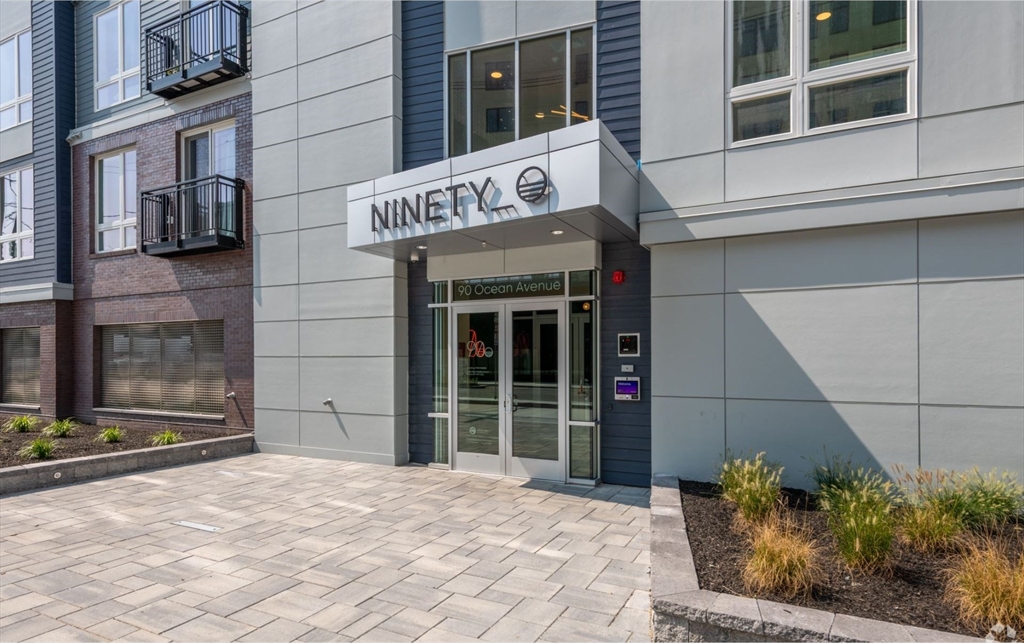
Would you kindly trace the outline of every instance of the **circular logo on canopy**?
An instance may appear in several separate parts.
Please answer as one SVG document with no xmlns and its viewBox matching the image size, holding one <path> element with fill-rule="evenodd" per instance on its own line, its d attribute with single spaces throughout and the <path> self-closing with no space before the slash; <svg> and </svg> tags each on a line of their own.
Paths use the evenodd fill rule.
<svg viewBox="0 0 1024 643">
<path fill-rule="evenodd" d="M 531 166 L 523 170 L 517 180 L 516 188 L 518 196 L 524 201 L 531 203 L 536 203 L 542 200 L 546 196 L 548 187 L 548 179 L 545 172 L 540 168 L 535 166 Z"/>
</svg>

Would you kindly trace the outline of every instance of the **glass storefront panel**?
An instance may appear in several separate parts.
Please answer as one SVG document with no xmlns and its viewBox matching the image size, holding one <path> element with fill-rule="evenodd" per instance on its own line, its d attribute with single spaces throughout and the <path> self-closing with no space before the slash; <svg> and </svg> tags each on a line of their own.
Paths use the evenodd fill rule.
<svg viewBox="0 0 1024 643">
<path fill-rule="evenodd" d="M 807 22 L 809 29 L 809 70 L 815 70 L 886 55 L 907 50 L 907 2 L 901 1 L 852 2 L 851 1 L 812 1 Z"/>
<path fill-rule="evenodd" d="M 595 332 L 596 302 L 590 301 L 571 302 L 570 327 L 569 387 L 570 409 L 569 420 L 574 421 L 590 422 L 596 420 L 596 367 L 596 337 Z"/>
<path fill-rule="evenodd" d="M 499 312 L 481 312 L 477 313 L 460 313 L 457 317 L 458 352 L 457 357 L 458 420 L 457 435 L 459 452 L 493 455 L 499 455 L 500 426 L 502 409 L 500 389 Z"/>
<path fill-rule="evenodd" d="M 569 430 L 569 477 L 580 479 L 594 479 L 596 475 L 596 458 L 595 439 L 596 427 L 585 425 L 570 425 Z"/>
<path fill-rule="evenodd" d="M 738 0 L 733 2 L 733 87 L 784 77 L 790 75 L 790 2 L 786 0 Z"/>
<path fill-rule="evenodd" d="M 433 413 L 448 413 L 448 310 L 444 308 L 434 308 L 433 313 L 433 367 L 432 372 L 433 394 Z"/>
<path fill-rule="evenodd" d="M 467 153 L 467 143 L 466 139 L 467 123 L 466 54 L 458 54 L 448 58 L 448 94 L 449 98 L 448 111 L 448 136 L 449 156 L 458 156 Z"/>
<path fill-rule="evenodd" d="M 520 90 L 521 138 L 527 137 L 560 129 L 566 126 L 565 90 L 566 86 L 565 34 L 561 33 L 549 37 L 522 42 L 520 46 L 520 75 L 522 79 Z"/>
<path fill-rule="evenodd" d="M 479 151 L 515 140 L 515 45 L 505 45 L 484 50 L 473 52 L 471 58 L 471 118 L 472 130 L 471 151 Z"/>
<path fill-rule="evenodd" d="M 449 445 L 448 422 L 448 418 L 433 418 L 434 432 L 434 462 L 441 464 L 449 464 Z"/>
<path fill-rule="evenodd" d="M 592 296 L 596 296 L 596 271 L 574 271 L 569 273 L 569 297 Z"/>
</svg>

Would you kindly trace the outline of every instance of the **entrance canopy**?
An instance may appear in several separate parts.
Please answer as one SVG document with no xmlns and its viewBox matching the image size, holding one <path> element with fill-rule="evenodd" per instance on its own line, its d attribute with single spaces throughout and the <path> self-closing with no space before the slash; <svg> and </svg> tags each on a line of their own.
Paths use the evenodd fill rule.
<svg viewBox="0 0 1024 643">
<path fill-rule="evenodd" d="M 348 187 L 348 247 L 403 261 L 439 255 L 528 247 L 588 240 L 608 242 L 638 239 L 638 170 L 635 162 L 600 121 L 592 121 Z"/>
</svg>

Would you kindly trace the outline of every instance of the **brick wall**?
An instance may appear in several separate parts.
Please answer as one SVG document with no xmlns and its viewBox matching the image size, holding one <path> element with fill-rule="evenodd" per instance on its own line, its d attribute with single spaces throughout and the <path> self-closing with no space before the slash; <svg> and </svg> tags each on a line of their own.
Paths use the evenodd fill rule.
<svg viewBox="0 0 1024 643">
<path fill-rule="evenodd" d="M 0 328 L 40 327 L 40 401 L 38 414 L 47 418 L 63 417 L 71 413 L 71 401 L 70 386 L 65 385 L 70 381 L 72 368 L 66 357 L 70 352 L 71 302 L 50 300 L 3 305 L 0 317 Z M 0 405 L 0 423 L 14 415 L 21 415 L 24 411 Z"/>
<path fill-rule="evenodd" d="M 73 415 L 87 422 L 169 426 L 219 426 L 229 429 L 251 429 L 253 425 L 252 206 L 252 138 L 251 99 L 247 94 L 80 144 L 73 149 L 74 198 L 73 203 L 74 284 L 73 333 Z M 236 131 L 236 175 L 245 181 L 244 249 L 170 258 L 144 255 L 136 249 L 100 254 L 95 254 L 95 156 L 133 146 L 137 154 L 138 192 L 171 185 L 181 180 L 181 131 L 234 118 Z M 101 324 L 192 320 L 197 319 L 224 319 L 225 394 L 233 391 L 237 397 L 225 400 L 224 421 L 144 415 L 124 412 L 96 414 L 92 408 L 99 406 L 96 325 Z"/>
</svg>

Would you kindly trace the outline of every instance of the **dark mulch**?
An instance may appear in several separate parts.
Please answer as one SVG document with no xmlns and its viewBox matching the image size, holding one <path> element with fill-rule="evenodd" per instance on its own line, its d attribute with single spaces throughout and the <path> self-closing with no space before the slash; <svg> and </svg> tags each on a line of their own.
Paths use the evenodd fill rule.
<svg viewBox="0 0 1024 643">
<path fill-rule="evenodd" d="M 56 445 L 53 455 L 48 461 L 147 448 L 152 447 L 150 440 L 153 435 L 163 432 L 163 429 L 123 429 L 124 434 L 122 442 L 108 444 L 95 441 L 98 433 L 104 428 L 92 425 L 80 425 L 72 436 L 64 438 L 52 438 Z M 0 468 L 38 462 L 40 460 L 20 458 L 16 452 L 36 438 L 45 437 L 40 428 L 35 431 L 24 433 L 0 433 Z M 228 437 L 230 433 L 214 429 L 197 429 L 181 429 L 182 442 L 187 442 L 220 437 Z"/>
<path fill-rule="evenodd" d="M 958 621 L 955 611 L 944 599 L 945 570 L 951 567 L 949 556 L 920 554 L 901 544 L 895 545 L 891 573 L 873 575 L 851 572 L 840 559 L 827 525 L 825 513 L 814 510 L 813 499 L 802 491 L 784 490 L 784 496 L 798 524 L 803 524 L 821 547 L 824 575 L 821 585 L 809 597 L 790 600 L 783 597 L 766 594 L 755 597 L 796 604 L 812 608 L 968 635 L 983 636 L 986 632 L 968 628 Z M 701 588 L 736 595 L 752 595 L 744 586 L 741 573 L 749 547 L 746 538 L 737 531 L 736 512 L 732 505 L 717 496 L 716 486 L 710 484 L 684 481 L 680 486 L 687 529 Z M 1017 551 L 1024 549 L 1024 536 L 1019 525 L 1006 526 L 1001 536 Z"/>
</svg>

